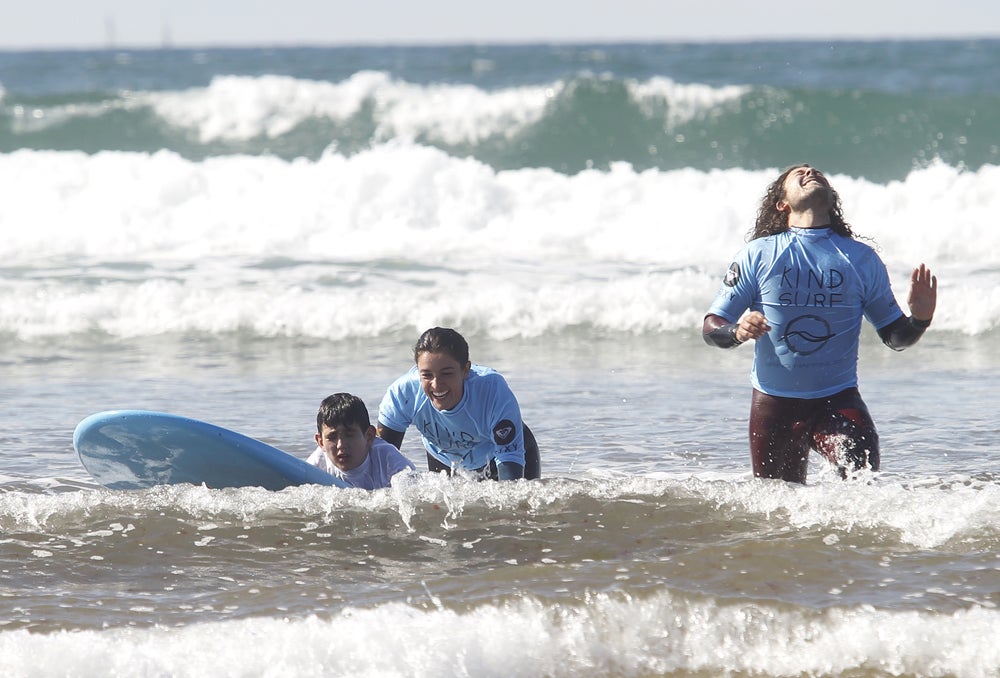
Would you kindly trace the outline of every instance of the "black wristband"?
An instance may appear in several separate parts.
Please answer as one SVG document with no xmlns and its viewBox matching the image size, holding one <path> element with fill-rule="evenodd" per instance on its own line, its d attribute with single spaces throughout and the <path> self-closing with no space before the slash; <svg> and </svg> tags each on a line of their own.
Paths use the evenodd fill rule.
<svg viewBox="0 0 1000 678">
<path fill-rule="evenodd" d="M 738 323 L 734 323 L 729 325 L 730 329 L 729 331 L 733 341 L 735 342 L 735 345 L 740 345 L 745 342 L 739 340 L 737 336 L 737 332 L 739 327 Z"/>
<path fill-rule="evenodd" d="M 918 328 L 925 329 L 929 327 L 932 319 L 922 320 L 916 318 L 911 315 L 910 320 L 912 325 Z"/>
</svg>

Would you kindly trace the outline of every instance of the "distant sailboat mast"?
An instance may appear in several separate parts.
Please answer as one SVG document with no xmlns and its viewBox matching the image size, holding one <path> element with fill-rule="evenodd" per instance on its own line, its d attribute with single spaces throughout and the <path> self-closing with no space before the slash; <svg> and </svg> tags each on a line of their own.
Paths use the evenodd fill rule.
<svg viewBox="0 0 1000 678">
<path fill-rule="evenodd" d="M 170 25 L 166 17 L 161 17 L 161 49 L 171 49 L 173 46 L 172 33 Z"/>
<path fill-rule="evenodd" d="M 112 51 L 116 46 L 116 27 L 114 18 L 110 13 L 105 16 L 105 48 Z"/>
</svg>

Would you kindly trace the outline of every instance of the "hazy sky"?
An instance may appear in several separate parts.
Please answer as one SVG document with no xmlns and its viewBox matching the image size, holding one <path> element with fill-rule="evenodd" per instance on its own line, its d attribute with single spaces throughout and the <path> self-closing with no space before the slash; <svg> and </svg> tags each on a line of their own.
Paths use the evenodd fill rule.
<svg viewBox="0 0 1000 678">
<path fill-rule="evenodd" d="M 655 0 L 357 0 L 350 2 L 338 0 L 35 0 L 25 3 L 6 0 L 0 27 L 0 49 L 88 47 L 314 44 L 455 43 L 671 40 L 965 37 L 1000 37 L 1000 2 L 996 0 L 829 0 L 818 2 L 799 0 L 709 0 L 687 1 Z"/>
</svg>

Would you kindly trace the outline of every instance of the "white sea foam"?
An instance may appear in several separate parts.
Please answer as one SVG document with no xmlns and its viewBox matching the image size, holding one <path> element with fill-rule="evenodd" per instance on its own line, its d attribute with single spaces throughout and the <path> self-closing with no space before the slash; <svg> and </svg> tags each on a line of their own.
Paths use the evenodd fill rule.
<svg viewBox="0 0 1000 678">
<path fill-rule="evenodd" d="M 391 603 L 365 609 L 348 609 L 329 618 L 311 617 L 296 619 L 265 618 L 195 624 L 179 628 L 114 629 L 43 634 L 18 630 L 0 633 L 0 667 L 5 675 L 29 676 L 76 675 L 201 676 L 208 665 L 216 675 L 495 676 L 657 675 L 683 672 L 785 675 L 854 675 L 858 670 L 900 675 L 988 677 L 1000 670 L 1000 647 L 994 642 L 1000 625 L 1000 611 L 973 607 L 946 616 L 931 612 L 878 610 L 867 605 L 815 611 L 763 604 L 713 601 L 661 591 L 646 598 L 604 593 L 586 594 L 586 604 L 553 606 L 531 597 L 481 605 L 463 613 L 454 610 L 430 592 L 429 602 Z"/>
<path fill-rule="evenodd" d="M 846 532 L 857 530 L 889 531 L 889 538 L 923 549 L 940 548 L 950 543 L 956 545 L 970 539 L 992 541 L 1000 537 L 1000 533 L 995 526 L 1000 523 L 1000 486 L 957 479 L 950 482 L 939 479 L 923 479 L 918 485 L 883 479 L 878 482 L 844 482 L 836 477 L 827 482 L 816 482 L 808 488 L 777 481 L 756 481 L 744 483 L 696 483 L 698 494 L 713 498 L 720 504 L 736 506 L 743 510 L 770 516 L 779 514 L 782 520 L 799 528 L 821 527 Z"/>
<path fill-rule="evenodd" d="M 11 110 L 13 130 L 16 134 L 36 133 L 77 118 L 93 118 L 118 110 L 133 111 L 147 107 L 168 124 L 193 131 L 201 143 L 281 137 L 308 120 L 326 120 L 342 123 L 370 108 L 377 140 L 424 138 L 446 144 L 478 143 L 492 137 L 510 137 L 541 119 L 550 105 L 568 88 L 564 81 L 487 90 L 468 84 L 413 84 L 381 71 L 360 70 L 341 82 L 316 81 L 278 75 L 240 76 L 219 74 L 205 87 L 163 92 L 124 91 L 116 99 L 51 106 L 18 106 Z M 631 97 L 652 120 L 662 116 L 667 129 L 743 97 L 751 88 L 737 85 L 717 87 L 697 83 L 683 84 L 658 75 L 646 81 L 630 79 L 625 82 Z"/>
<path fill-rule="evenodd" d="M 305 80 L 282 76 L 216 76 L 208 87 L 167 93 L 145 93 L 140 98 L 160 116 L 171 124 L 196 130 L 201 141 L 250 139 L 257 137 L 274 138 L 287 133 L 300 123 L 312 119 L 328 119 L 341 122 L 361 112 L 366 105 L 372 105 L 377 138 L 415 138 L 423 135 L 447 143 L 476 142 L 496 134 L 510 134 L 539 119 L 548 104 L 563 87 L 562 83 L 487 91 L 468 85 L 417 85 L 398 80 L 383 72 L 361 70 L 339 83 Z"/>
<path fill-rule="evenodd" d="M 6 271 L 0 280 L 0 331 L 27 338 L 98 330 L 122 337 L 187 331 L 218 332 L 248 331 L 265 336 L 364 337 L 441 322 L 461 323 L 498 336 L 532 336 L 579 325 L 647 334 L 696 326 L 752 222 L 761 193 L 776 171 L 716 170 L 636 171 L 625 163 L 568 176 L 548 169 L 497 171 L 470 158 L 458 159 L 430 147 L 395 141 L 349 157 L 331 151 L 317 161 L 227 156 L 195 162 L 166 151 L 153 154 L 20 151 L 0 156 L 0 181 L 10 188 L 0 209 L 0 258 Z M 912 266 L 926 261 L 941 280 L 941 299 L 934 329 L 978 334 L 995 329 L 1000 312 L 1000 233 L 990 220 L 998 208 L 1000 169 L 992 165 L 969 173 L 938 164 L 886 185 L 846 176 L 832 176 L 855 230 L 877 242 L 903 303 Z M 337 308 L 337 314 L 316 314 L 319 307 Z"/>
<path fill-rule="evenodd" d="M 42 494 L 10 491 L 0 495 L 0 527 L 6 532 L 46 528 L 58 531 L 102 513 L 136 515 L 167 510 L 180 512 L 195 520 L 210 521 L 237 514 L 244 524 L 266 523 L 272 516 L 288 512 L 323 521 L 344 508 L 399 515 L 399 525 L 407 525 L 418 508 L 442 503 L 449 509 L 440 515 L 443 521 L 461 522 L 463 512 L 483 509 L 503 511 L 504 507 L 519 506 L 524 512 L 544 514 L 554 506 L 587 497 L 605 503 L 629 501 L 636 497 L 671 497 L 674 504 L 681 498 L 711 506 L 736 508 L 740 514 L 769 516 L 800 529 L 821 528 L 844 533 L 860 530 L 882 535 L 878 538 L 923 549 L 966 548 L 968 544 L 995 542 L 1000 536 L 1000 486 L 963 477 L 923 479 L 913 482 L 883 477 L 872 483 L 815 478 L 810 486 L 735 477 L 730 474 L 652 474 L 646 477 L 602 471 L 597 476 L 550 478 L 546 482 L 503 485 L 453 481 L 436 474 L 420 473 L 404 484 L 375 492 L 303 485 L 275 493 L 259 488 L 216 490 L 187 485 L 161 486 L 140 492 L 95 490 Z"/>
<path fill-rule="evenodd" d="M 720 106 L 737 101 L 752 90 L 750 86 L 738 85 L 715 87 L 699 83 L 683 84 L 661 76 L 657 76 L 645 81 L 631 80 L 627 81 L 629 92 L 651 118 L 657 114 L 656 104 L 661 102 L 666 104 L 666 121 L 668 130 L 676 125 L 690 121 L 700 115 L 716 110 Z"/>
<path fill-rule="evenodd" d="M 568 87 L 565 81 L 489 90 L 466 84 L 415 84 L 400 80 L 383 71 L 360 71 L 340 82 L 311 81 L 284 76 L 216 76 L 207 87 L 163 93 L 137 93 L 117 105 L 149 105 L 156 114 L 174 126 L 195 130 L 203 143 L 219 140 L 242 140 L 260 137 L 274 138 L 287 133 L 306 120 L 323 118 L 342 123 L 371 105 L 378 138 L 428 139 L 449 144 L 477 143 L 494 136 L 511 136 L 540 119 L 551 104 Z M 713 87 L 705 84 L 680 84 L 659 75 L 646 81 L 631 79 L 625 83 L 631 96 L 651 118 L 662 116 L 667 127 L 690 120 L 725 103 L 739 99 L 751 89 L 744 86 Z"/>
</svg>

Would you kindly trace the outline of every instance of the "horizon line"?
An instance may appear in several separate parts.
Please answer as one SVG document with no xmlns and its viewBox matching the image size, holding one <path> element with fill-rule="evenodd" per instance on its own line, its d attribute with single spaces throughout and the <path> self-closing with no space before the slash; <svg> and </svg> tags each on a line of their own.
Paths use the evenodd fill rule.
<svg viewBox="0 0 1000 678">
<path fill-rule="evenodd" d="M 832 35 L 826 36 L 796 37 L 784 36 L 761 37 L 757 36 L 683 37 L 639 38 L 577 38 L 539 39 L 521 38 L 478 40 L 470 39 L 414 40 L 373 40 L 336 41 L 284 40 L 265 41 L 223 40 L 211 42 L 183 41 L 156 42 L 152 41 L 126 42 L 119 44 L 81 43 L 73 44 L 29 44 L 0 47 L 0 52 L 114 51 L 129 50 L 155 51 L 212 49 L 367 48 L 504 47 L 531 46 L 600 46 L 672 44 L 745 44 L 768 43 L 784 44 L 809 43 L 928 42 L 971 42 L 1000 40 L 1000 34 L 992 35 L 979 34 L 917 35 L 900 36 L 886 35 Z"/>
</svg>

